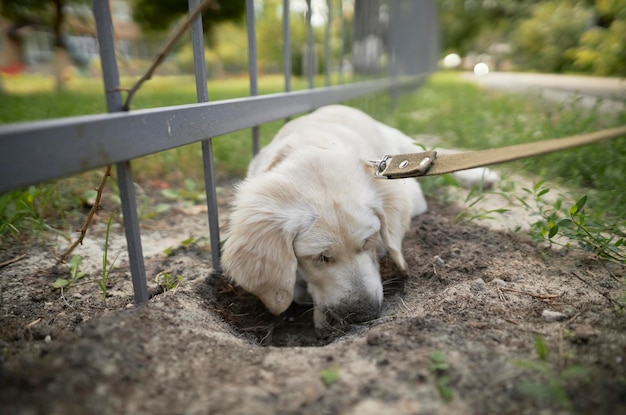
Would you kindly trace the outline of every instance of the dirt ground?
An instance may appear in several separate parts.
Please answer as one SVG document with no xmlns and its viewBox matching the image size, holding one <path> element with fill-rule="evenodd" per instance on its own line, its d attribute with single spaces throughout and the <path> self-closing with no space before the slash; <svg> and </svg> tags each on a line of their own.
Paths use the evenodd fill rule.
<svg viewBox="0 0 626 415">
<path fill-rule="evenodd" d="M 386 292 L 383 318 L 324 339 L 315 337 L 310 310 L 293 308 L 281 317 L 271 316 L 255 298 L 212 273 L 205 212 L 201 207 L 177 206 L 159 220 L 144 221 L 142 231 L 151 298 L 147 304 L 134 308 L 127 259 L 121 254 L 109 282 L 106 304 L 96 283 L 101 267 L 105 225 L 102 219 L 75 253 L 82 256 L 87 276 L 62 293 L 50 286 L 56 279 L 70 275 L 67 266 L 54 266 L 54 255 L 67 243 L 51 234 L 43 241 L 1 246 L 0 263 L 17 260 L 0 268 L 0 413 L 5 414 L 488 414 L 626 414 L 626 315 L 612 302 L 624 295 L 623 269 L 576 251 L 550 252 L 524 236 L 473 224 L 459 225 L 454 220 L 458 207 L 432 204 L 430 211 L 414 220 L 403 249 L 409 266 L 408 276 L 400 276 L 387 259 L 381 260 Z M 161 271 L 184 278 L 177 288 L 165 292 L 155 279 Z M 124 253 L 124 240 L 118 225 L 111 239 L 110 254 Z M 539 335 L 545 340 L 548 355 L 543 361 L 534 342 Z M 219 195 L 222 206 L 228 202 L 232 192 L 228 186 Z"/>
</svg>

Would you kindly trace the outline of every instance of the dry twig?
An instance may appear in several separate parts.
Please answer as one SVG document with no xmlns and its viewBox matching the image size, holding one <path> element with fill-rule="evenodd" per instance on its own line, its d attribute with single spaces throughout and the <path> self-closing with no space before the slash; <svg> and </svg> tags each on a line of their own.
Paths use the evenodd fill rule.
<svg viewBox="0 0 626 415">
<path fill-rule="evenodd" d="M 550 299 L 557 298 L 562 296 L 562 294 L 537 294 L 526 291 L 514 289 L 515 288 L 509 288 L 503 287 L 499 290 L 505 291 L 519 293 L 528 295 L 536 298 L 543 299 Z"/>
<path fill-rule="evenodd" d="M 76 240 L 59 256 L 57 260 L 57 264 L 63 262 L 73 251 L 78 245 L 82 243 L 93 217 L 100 206 L 101 197 L 107 180 L 110 175 L 112 166 L 108 165 L 98 187 L 96 189 L 97 195 L 94 203 L 80 231 L 80 235 L 77 240 Z"/>
<path fill-rule="evenodd" d="M 27 256 L 24 254 L 11 259 L 0 263 L 0 269 L 11 264 L 19 261 L 25 258 Z"/>
</svg>

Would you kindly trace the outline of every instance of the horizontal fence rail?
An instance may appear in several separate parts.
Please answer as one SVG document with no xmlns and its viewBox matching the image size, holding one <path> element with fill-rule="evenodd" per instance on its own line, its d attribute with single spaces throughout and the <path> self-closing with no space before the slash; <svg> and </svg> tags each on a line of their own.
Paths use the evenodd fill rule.
<svg viewBox="0 0 626 415">
<path fill-rule="evenodd" d="M 197 142 L 209 136 L 214 137 L 312 110 L 318 107 L 351 99 L 396 87 L 417 86 L 425 77 L 425 73 L 395 81 L 388 78 L 345 85 L 211 102 L 88 116 L 84 116 L 16 124 L 0 127 L 0 175 L 3 179 L 0 185 L 0 192 L 81 172 L 98 167 L 123 161 Z"/>
<path fill-rule="evenodd" d="M 219 234 L 212 143 L 215 137 L 252 127 L 253 152 L 259 151 L 259 125 L 310 111 L 319 107 L 383 91 L 388 92 L 394 97 L 398 91 L 419 86 L 429 72 L 436 68 L 438 46 L 436 0 L 358 0 L 353 3 L 352 35 L 348 36 L 342 0 L 326 0 L 327 14 L 322 45 L 324 59 L 324 88 L 314 88 L 314 73 L 317 60 L 312 27 L 312 0 L 306 0 L 307 9 L 305 19 L 307 38 L 303 48 L 303 75 L 308 81 L 308 90 L 291 91 L 291 52 L 289 0 L 282 0 L 283 67 L 285 92 L 258 96 L 258 80 L 254 0 L 246 0 L 246 23 L 248 34 L 248 66 L 250 81 L 250 97 L 209 102 L 204 52 L 202 22 L 199 17 L 192 22 L 191 31 L 198 103 L 126 112 L 120 112 L 119 74 L 116 60 L 109 2 L 93 0 L 93 9 L 96 25 L 108 113 L 103 114 L 12 124 L 0 126 L 0 193 L 112 164 L 116 165 L 134 292 L 135 303 L 142 303 L 148 300 L 131 165 L 130 161 L 143 156 L 198 142 L 202 144 L 213 267 L 219 272 Z M 335 66 L 341 85 L 331 86 L 331 70 L 330 31 L 335 18 L 339 22 L 340 42 L 339 61 Z M 349 59 L 355 70 L 378 79 L 344 84 L 345 74 L 344 65 Z M 348 37 L 353 39 L 351 54 L 348 59 L 344 42 Z M 190 10 L 196 9 L 201 0 L 188 0 Z"/>
</svg>

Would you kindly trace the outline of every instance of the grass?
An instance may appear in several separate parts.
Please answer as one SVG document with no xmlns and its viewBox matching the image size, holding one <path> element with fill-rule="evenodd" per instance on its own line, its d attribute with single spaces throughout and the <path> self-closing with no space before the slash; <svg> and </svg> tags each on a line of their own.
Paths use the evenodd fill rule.
<svg viewBox="0 0 626 415">
<path fill-rule="evenodd" d="M 377 94 L 348 102 L 410 135 L 429 134 L 440 136 L 444 145 L 465 148 L 486 148 L 582 133 L 626 123 L 626 114 L 604 114 L 595 109 L 585 110 L 578 107 L 576 100 L 560 105 L 529 95 L 524 96 L 484 90 L 461 80 L 457 73 L 436 73 L 418 91 L 401 96 L 395 111 L 389 111 L 389 98 L 384 94 Z M 610 142 L 509 164 L 507 169 L 522 170 L 541 177 L 560 178 L 566 185 L 584 189 L 589 196 L 588 206 L 609 217 L 626 218 L 626 183 L 623 179 L 626 167 L 626 138 Z M 5 91 L 0 102 L 0 123 L 18 122 L 105 112 L 103 88 L 99 80 L 82 78 L 72 80 L 67 91 L 56 93 L 50 77 L 24 75 L 5 80 Z M 0 234 L 25 235 L 24 231 L 64 227 L 67 213 L 78 209 L 101 172 L 97 171 L 0 195 Z M 135 179 L 140 187 L 160 181 L 172 187 L 202 192 L 204 186 L 200 144 L 198 143 L 132 161 Z M 132 109 L 138 109 L 192 103 L 196 101 L 195 82 L 191 76 L 157 77 L 146 83 L 134 99 Z M 244 130 L 213 139 L 217 175 L 243 175 L 251 158 L 251 130 Z M 248 96 L 248 78 L 231 78 L 208 82 L 210 100 L 216 100 Z M 261 94 L 281 91 L 284 83 L 279 75 L 260 78 L 259 89 Z M 267 144 L 282 124 L 283 120 L 261 125 L 261 145 Z M 294 78 L 293 89 L 306 88 L 306 80 Z M 447 179 L 422 180 L 424 188 L 428 188 Z M 122 86 L 132 85 L 132 79 L 122 79 Z"/>
</svg>

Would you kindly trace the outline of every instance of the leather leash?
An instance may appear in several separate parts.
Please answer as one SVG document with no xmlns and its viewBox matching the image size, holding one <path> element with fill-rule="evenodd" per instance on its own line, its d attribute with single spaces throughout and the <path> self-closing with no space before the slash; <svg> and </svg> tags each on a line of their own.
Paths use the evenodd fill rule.
<svg viewBox="0 0 626 415">
<path fill-rule="evenodd" d="M 525 158 L 591 144 L 616 138 L 626 135 L 626 126 L 598 131 L 591 133 L 550 140 L 508 146 L 492 149 L 453 154 L 447 154 L 437 155 L 437 151 L 427 151 L 418 153 L 387 155 L 381 160 L 371 162 L 376 168 L 374 175 L 378 178 L 387 179 L 394 179 L 437 175 L 512 161 Z"/>
</svg>

